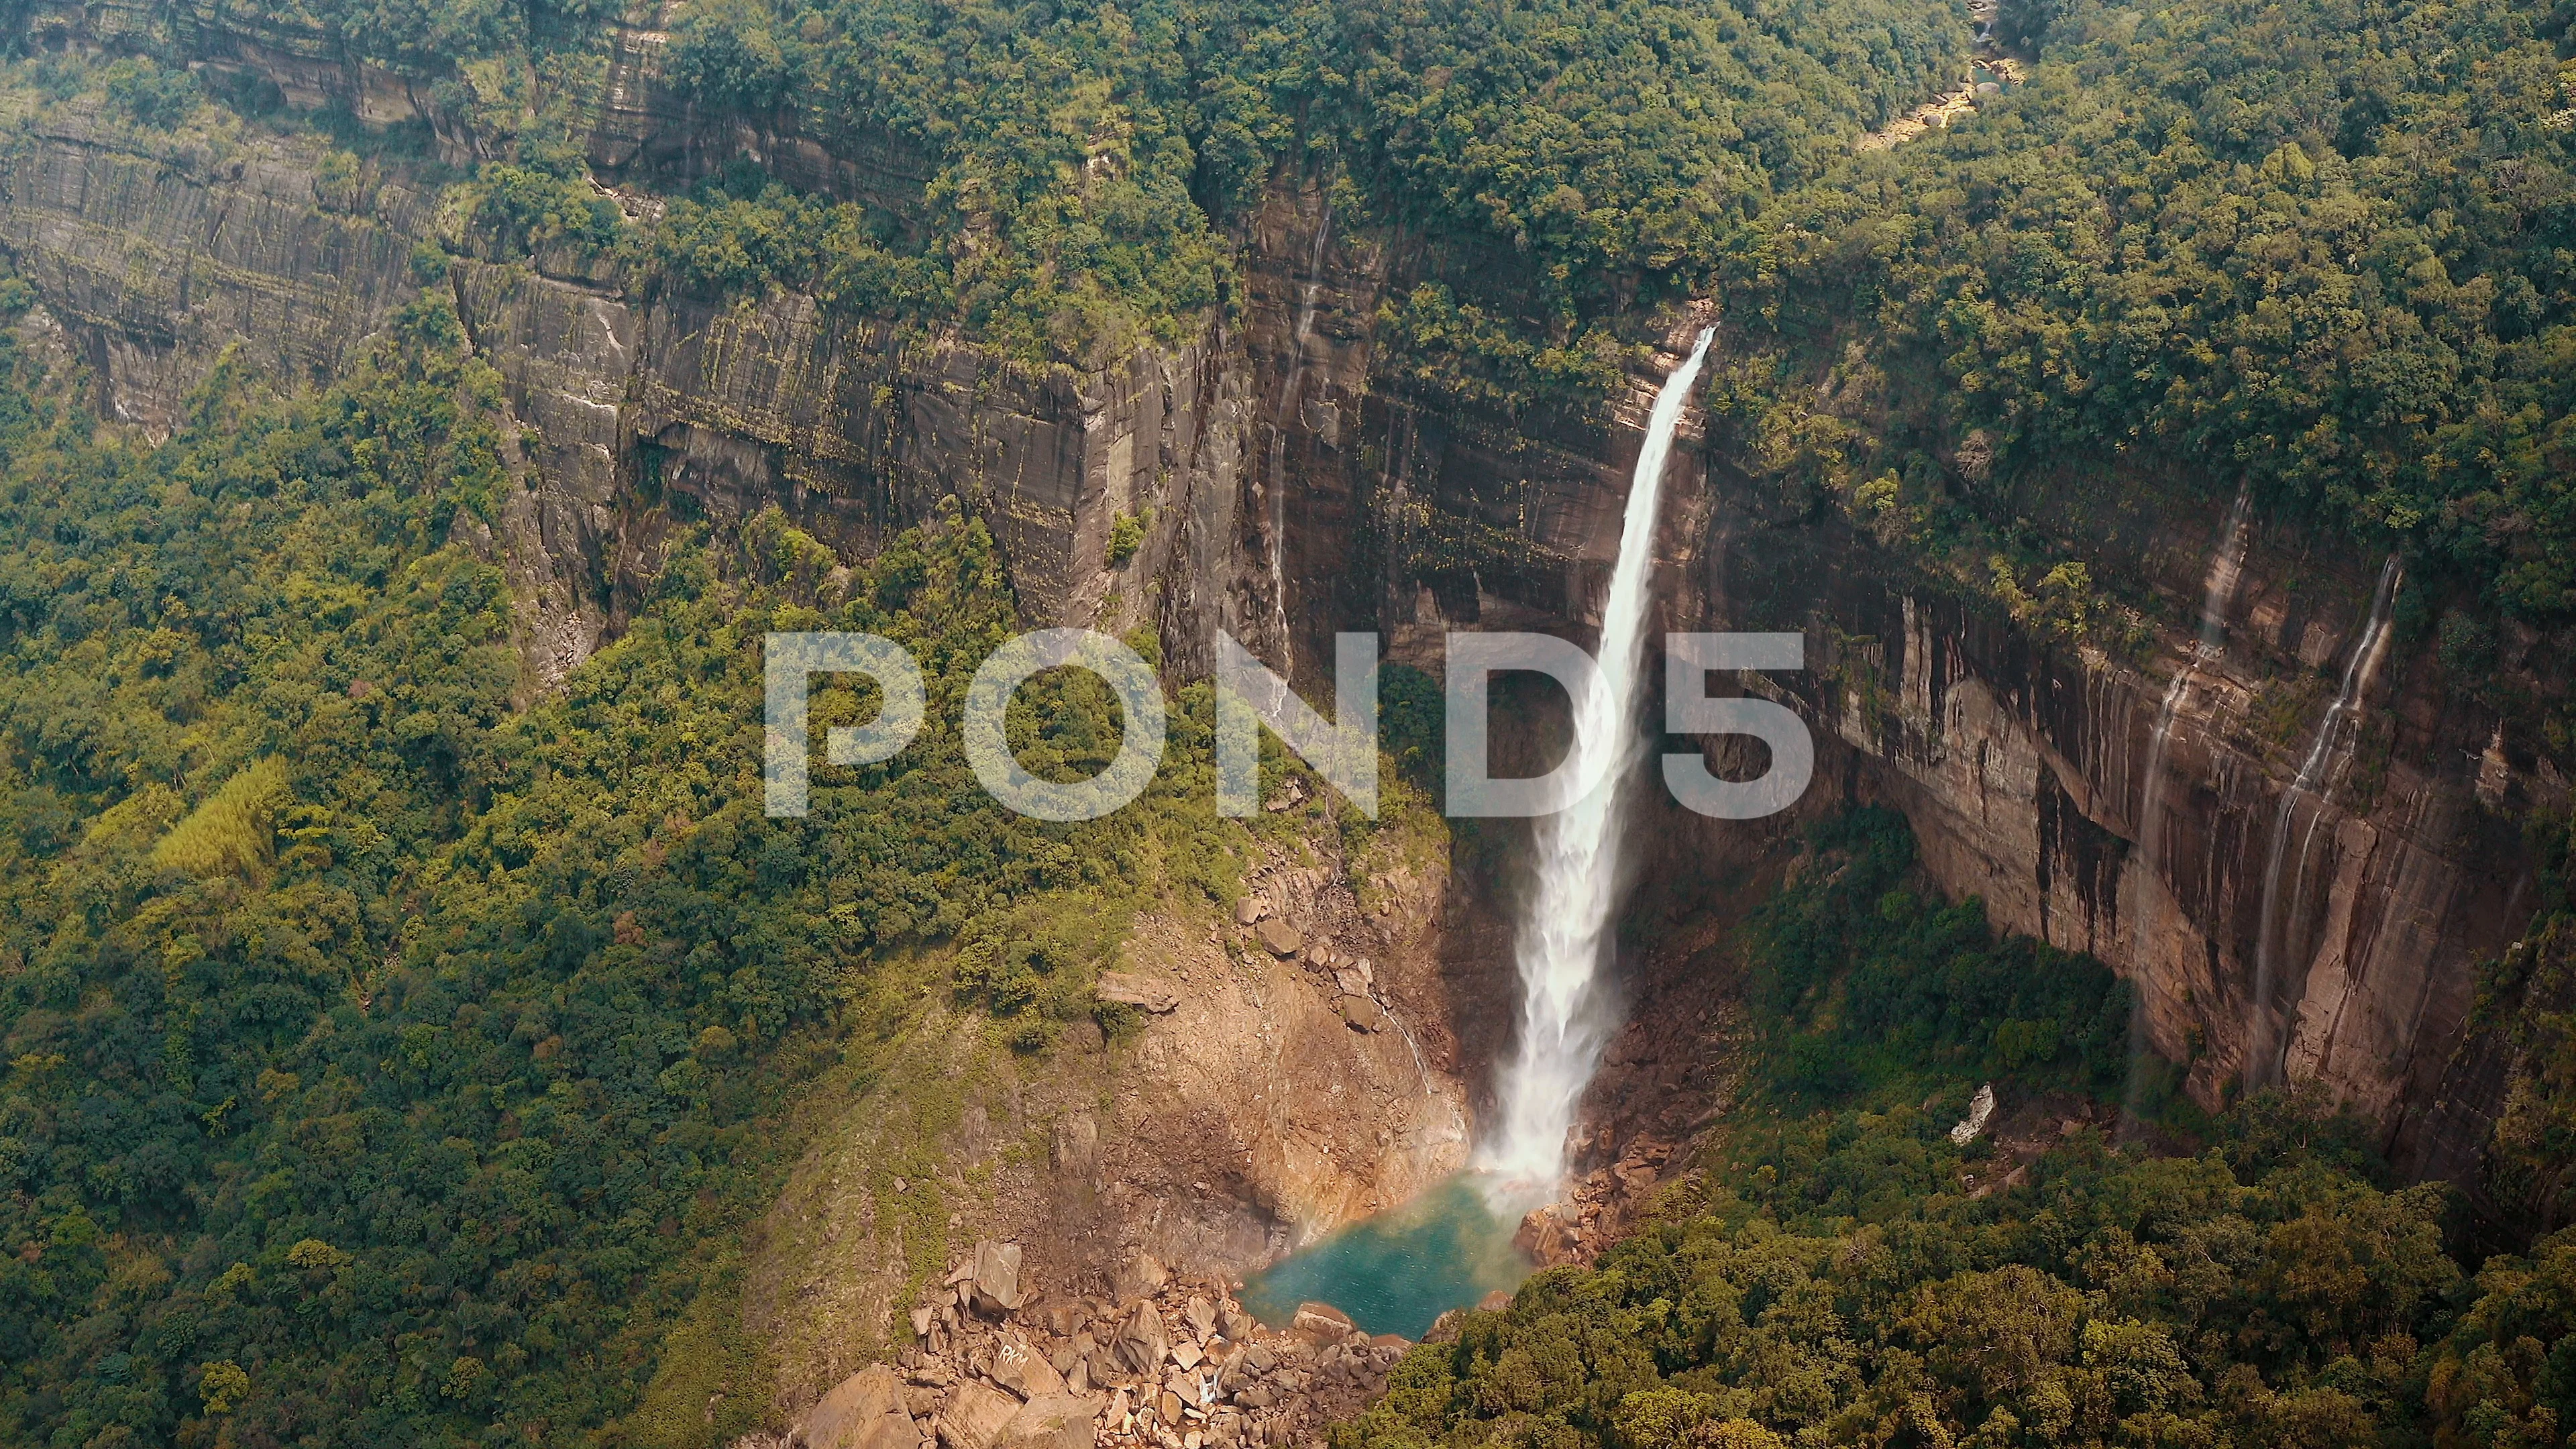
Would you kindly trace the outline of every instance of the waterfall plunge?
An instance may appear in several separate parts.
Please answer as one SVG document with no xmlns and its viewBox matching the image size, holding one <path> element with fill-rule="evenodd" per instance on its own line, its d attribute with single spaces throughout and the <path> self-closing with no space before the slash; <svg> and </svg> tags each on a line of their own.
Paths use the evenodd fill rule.
<svg viewBox="0 0 2576 1449">
<path fill-rule="evenodd" d="M 1500 1129 L 1484 1147 L 1479 1165 L 1508 1182 L 1555 1188 L 1563 1172 L 1565 1141 L 1579 1096 L 1595 1068 L 1605 1033 L 1592 989 L 1613 927 L 1620 872 L 1619 832 L 1623 788 L 1638 751 L 1637 713 L 1661 479 L 1672 440 L 1711 341 L 1712 329 L 1701 331 L 1687 360 L 1666 379 L 1654 404 L 1626 503 L 1620 545 L 1604 609 L 1595 680 L 1574 705 L 1571 761 L 1578 794 L 1567 808 L 1537 823 L 1537 874 L 1516 939 L 1516 961 L 1523 988 L 1519 1041 L 1500 1084 Z"/>
</svg>

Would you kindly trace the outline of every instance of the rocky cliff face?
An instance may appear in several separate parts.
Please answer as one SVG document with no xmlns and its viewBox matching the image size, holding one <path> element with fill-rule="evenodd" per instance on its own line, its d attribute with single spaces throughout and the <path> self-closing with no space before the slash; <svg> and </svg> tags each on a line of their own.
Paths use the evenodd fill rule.
<svg viewBox="0 0 2576 1449">
<path fill-rule="evenodd" d="M 775 505 L 821 539 L 861 556 L 950 495 L 981 514 L 1006 548 L 1020 597 L 1033 618 L 1122 629 L 1160 621 L 1184 664 L 1202 668 L 1214 624 L 1245 630 L 1228 586 L 1253 372 L 1222 325 L 1177 352 L 1145 351 L 1089 374 L 1015 367 L 953 340 L 902 345 L 881 325 L 824 315 L 809 298 L 785 293 L 744 308 L 639 292 L 615 264 L 556 251 L 512 262 L 460 261 L 426 284 L 412 270 L 414 245 L 458 228 L 421 189 L 369 167 L 355 182 L 324 182 L 324 147 L 243 127 L 181 141 L 78 108 L 46 108 L 0 149 L 0 247 L 88 352 L 104 412 L 161 435 L 228 348 L 258 375 L 302 382 L 342 372 L 423 284 L 448 287 L 475 348 L 500 371 L 528 443 L 515 494 L 491 526 L 517 592 L 529 688 L 548 689 L 622 623 L 658 568 L 673 524 L 703 517 L 722 525 Z M 1113 563 L 1108 538 L 1121 514 L 1151 519 L 1141 548 Z"/>
<path fill-rule="evenodd" d="M 1914 821 L 1930 870 L 1953 891 L 1981 893 L 1998 924 L 2096 955 L 2141 987 L 2145 1040 L 2187 1069 L 2187 1089 L 2210 1105 L 2249 1081 L 2316 1080 L 2383 1125 L 2398 1163 L 2426 1176 L 2465 1173 L 2497 1105 L 2460 1051 L 2480 961 L 2500 954 L 2523 928 L 2534 878 L 2518 826 L 2520 811 L 2561 798 L 2547 767 L 2504 751 L 2495 713 L 2454 692 L 2422 642 L 2397 643 L 2356 675 L 2360 728 L 2317 741 L 2337 677 L 2365 632 L 2377 562 L 2321 559 L 2297 536 L 2258 530 L 2214 660 L 2177 628 L 2138 661 L 2049 644 L 1958 600 L 1910 590 L 1862 536 L 1842 524 L 1739 518 L 1706 568 L 1710 620 L 1735 627 L 1808 627 L 1811 671 L 1786 689 L 1837 744 L 1843 790 L 1900 804 Z M 2158 581 L 2188 619 L 2217 540 L 2204 512 L 2201 529 L 2170 527 L 2097 556 Z M 2311 759 L 2320 765 L 2307 790 L 2295 785 Z M 1724 466 L 1710 474 L 1723 501 Z"/>
<path fill-rule="evenodd" d="M 2286 526 L 2253 525 L 2231 548 L 2219 515 L 2169 479 L 2122 477 L 2112 495 L 2026 505 L 2092 566 L 2169 620 L 2143 648 L 2116 656 L 2024 624 L 1918 565 L 1830 507 L 1790 510 L 1685 425 L 1659 544 L 1659 588 L 1669 629 L 1803 631 L 1809 669 L 1743 684 L 1795 705 L 1818 734 L 1823 764 L 1805 809 L 1874 798 L 1904 808 L 1942 885 L 1984 897 L 1996 924 L 2099 957 L 2141 988 L 2143 1040 L 2185 1070 L 2186 1090 L 2209 1106 L 2252 1083 L 2312 1079 L 2381 1124 L 2400 1168 L 2429 1177 L 2469 1174 L 2499 1105 L 2503 1073 L 2467 1040 L 2479 972 L 2525 929 L 2536 881 L 2520 821 L 2565 806 L 2565 780 L 2432 657 L 2426 606 L 2370 629 L 2380 565 Z M 1327 302 L 1297 355 L 1328 360 L 1330 383 L 1284 419 L 1289 524 L 1282 551 L 1336 570 L 1298 609 L 1300 656 L 1315 658 L 1334 628 L 1380 627 L 1399 658 L 1437 668 L 1439 631 L 1449 624 L 1584 630 L 1595 624 L 1654 375 L 1638 375 L 1612 419 L 1511 427 L 1410 400 L 1390 359 L 1372 356 L 1367 319 L 1397 266 L 1343 243 L 1303 262 L 1313 233 L 1284 196 L 1255 225 L 1254 297 L 1321 271 Z M 1667 813 L 1667 871 L 1711 881 L 1741 867 L 1771 832 Z M 2543 648 L 2528 638 L 2509 645 L 2501 671 L 2537 693 L 2564 686 Z M 1256 360 L 1295 337 L 1276 302 L 1249 325 Z M 2233 570 L 2206 649 L 2194 630 L 2220 560 Z M 1636 989 L 1669 995 L 1684 986 L 1648 964 Z M 2348 674 L 2353 712 L 2331 726 L 2327 716 Z M 1669 366 L 1694 328 L 1675 318 Z"/>
<path fill-rule="evenodd" d="M 953 495 L 993 526 L 1032 618 L 1121 630 L 1153 623 L 1175 668 L 1202 673 L 1219 627 L 1304 682 L 1326 671 L 1336 629 L 1378 629 L 1396 658 L 1437 670 L 1447 626 L 1588 628 L 1608 569 L 1653 375 L 1605 418 L 1485 418 L 1413 397 L 1377 335 L 1377 306 L 1414 266 L 1397 239 L 1336 228 L 1319 187 L 1284 177 L 1246 226 L 1241 304 L 1181 349 L 1143 352 L 1090 373 L 1012 367 L 955 338 L 905 338 L 788 293 L 733 307 L 662 293 L 613 265 L 566 255 L 460 262 L 429 284 L 411 270 L 412 246 L 459 225 L 398 168 L 323 183 L 320 147 L 247 128 L 177 144 L 73 108 L 50 107 L 0 143 L 0 246 L 88 354 L 107 412 L 160 432 L 225 349 L 289 380 L 338 371 L 421 285 L 444 286 L 524 428 L 518 487 L 488 531 L 517 592 L 528 690 L 545 690 L 625 622 L 683 523 L 739 520 L 770 506 L 854 555 Z M 2484 1138 L 2501 1080 L 2462 1047 L 2476 964 L 2514 940 L 2530 907 L 2521 817 L 2565 804 L 2564 781 L 2429 659 L 2419 627 L 2400 622 L 2357 685 L 2360 726 L 2327 742 L 2320 774 L 2294 790 L 2369 612 L 2377 568 L 2285 528 L 2256 528 L 2212 658 L 2193 638 L 2218 520 L 2141 477 L 2050 522 L 2175 623 L 2120 658 L 2045 635 L 1932 578 L 1833 509 L 1784 511 L 1723 454 L 1685 436 L 1663 528 L 1659 585 L 1672 629 L 1802 629 L 1810 668 L 1764 683 L 1812 720 L 1826 755 L 1811 807 L 1861 797 L 1904 807 L 1942 884 L 1984 896 L 1997 923 L 2100 956 L 2142 987 L 2146 1037 L 2209 1103 L 2249 1076 L 2317 1079 L 2382 1122 L 2401 1165 L 2426 1175 L 2463 1172 Z M 890 142 L 700 129 L 655 81 L 657 30 L 621 35 L 589 147 L 603 178 L 673 177 L 743 152 L 839 194 L 901 199 L 922 168 Z M 309 37 L 228 33 L 208 19 L 207 55 L 380 119 L 426 118 L 448 152 L 477 143 L 400 84 L 333 60 Z M 1667 872 L 1710 880 L 1782 832 L 1673 819 Z M 1470 1057 L 1509 1023 L 1462 994 L 1456 1031 Z M 1151 518 L 1141 548 L 1113 563 L 1107 541 L 1120 516 Z"/>
</svg>

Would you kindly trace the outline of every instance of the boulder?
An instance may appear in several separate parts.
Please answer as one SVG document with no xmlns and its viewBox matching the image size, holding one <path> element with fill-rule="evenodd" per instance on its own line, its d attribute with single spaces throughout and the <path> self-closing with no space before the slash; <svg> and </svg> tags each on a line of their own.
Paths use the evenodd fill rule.
<svg viewBox="0 0 2576 1449">
<path fill-rule="evenodd" d="M 1120 1325 L 1117 1335 L 1110 1347 L 1119 1367 L 1131 1375 L 1148 1374 L 1159 1370 L 1168 1352 L 1166 1337 L 1158 1314 L 1152 1301 L 1139 1301 Z"/>
<path fill-rule="evenodd" d="M 1513 1300 L 1513 1294 L 1509 1290 L 1496 1289 L 1483 1296 L 1476 1305 L 1477 1311 L 1490 1312 L 1502 1312 L 1508 1310 Z"/>
<path fill-rule="evenodd" d="M 1092 1449 L 1096 1416 L 1095 1406 L 1086 1398 L 1061 1393 L 1032 1398 L 1002 1427 L 995 1449 Z"/>
<path fill-rule="evenodd" d="M 958 1383 L 939 1419 L 937 1437 L 943 1449 L 999 1449 L 1004 1429 L 1021 1411 L 1024 1405 L 1007 1393 L 971 1379 Z"/>
<path fill-rule="evenodd" d="M 827 1393 L 792 1434 L 789 1441 L 806 1449 L 917 1449 L 920 1435 L 906 1407 L 902 1384 L 893 1369 L 879 1364 L 858 1372 Z"/>
<path fill-rule="evenodd" d="M 1331 1343 L 1339 1341 L 1354 1331 L 1355 1326 L 1347 1314 L 1328 1304 L 1308 1300 L 1297 1307 L 1291 1323 L 1291 1331 L 1306 1335 L 1319 1343 Z"/>
<path fill-rule="evenodd" d="M 1102 974 L 1093 992 L 1099 1001 L 1133 1005 L 1153 1014 L 1166 1014 L 1176 1010 L 1179 1000 L 1173 992 L 1134 973 L 1111 972 Z"/>
<path fill-rule="evenodd" d="M 1017 1244 L 997 1243 L 987 1240 L 978 1242 L 971 1264 L 971 1280 L 967 1286 L 973 1306 L 985 1313 L 996 1316 L 1018 1309 L 1024 1301 L 1020 1285 L 1021 1248 Z"/>
<path fill-rule="evenodd" d="M 1283 920 L 1271 918 L 1259 922 L 1256 933 L 1264 946 L 1275 956 L 1283 959 L 1296 955 L 1303 943 L 1302 933 Z"/>
<path fill-rule="evenodd" d="M 1068 1393 L 1066 1382 L 1059 1372 L 1033 1348 L 1015 1335 L 1006 1335 L 994 1358 L 992 1376 L 995 1382 L 1029 1400 L 1045 1397 L 1062 1397 Z"/>
<path fill-rule="evenodd" d="M 1206 1337 L 1217 1327 L 1218 1315 L 1214 1305 L 1204 1295 L 1194 1295 L 1188 1301 L 1183 1315 L 1193 1331 L 1202 1338 Z"/>
<path fill-rule="evenodd" d="M 1256 923 L 1267 913 L 1266 905 L 1259 896 L 1248 893 L 1237 901 L 1234 909 L 1236 922 L 1241 925 L 1250 926 Z"/>
<path fill-rule="evenodd" d="M 1336 1002 L 1337 1010 L 1353 1030 L 1368 1033 L 1391 1031 L 1395 1026 L 1392 1017 L 1372 998 L 1365 995 L 1341 995 Z"/>
<path fill-rule="evenodd" d="M 1559 1266 L 1579 1261 L 1580 1243 L 1577 1225 L 1566 1216 L 1575 1211 L 1571 1204 L 1558 1204 L 1532 1210 L 1526 1214 L 1515 1235 L 1514 1246 L 1542 1267 Z"/>
<path fill-rule="evenodd" d="M 1163 1286 L 1169 1279 L 1169 1271 L 1151 1254 L 1139 1251 L 1123 1263 L 1115 1288 L 1122 1299 L 1133 1299 L 1149 1295 Z"/>
<path fill-rule="evenodd" d="M 934 1310 L 928 1307 L 911 1309 L 910 1318 L 914 1334 L 918 1338 L 927 1338 L 936 1315 Z"/>
<path fill-rule="evenodd" d="M 1950 1136 L 1954 1144 L 1963 1146 L 1983 1133 L 1995 1111 L 1997 1103 L 1996 1093 L 1991 1083 L 1982 1084 L 1972 1099 L 1967 1117 L 1951 1129 Z"/>
</svg>

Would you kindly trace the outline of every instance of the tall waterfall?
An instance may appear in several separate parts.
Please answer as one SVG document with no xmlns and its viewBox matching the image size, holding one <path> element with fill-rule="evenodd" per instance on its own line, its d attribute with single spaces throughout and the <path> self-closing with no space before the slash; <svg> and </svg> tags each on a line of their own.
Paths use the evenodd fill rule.
<svg viewBox="0 0 2576 1449">
<path fill-rule="evenodd" d="M 1273 421 L 1266 479 L 1267 561 L 1275 627 L 1279 642 L 1279 676 L 1284 680 L 1294 679 L 1293 633 L 1285 603 L 1284 538 L 1286 523 L 1286 460 L 1289 423 L 1295 418 L 1301 402 L 1299 391 L 1314 325 L 1332 216 L 1327 206 L 1313 236 L 1305 273 L 1299 284 L 1299 298 L 1291 338 L 1291 359 Z"/>
<path fill-rule="evenodd" d="M 2318 792 L 2332 793 L 2330 776 L 2361 697 L 2384 652 L 2400 565 L 2393 554 L 2383 567 L 2365 628 L 2345 668 L 2337 696 L 2320 724 L 2310 750 L 2290 788 L 2284 792 L 2270 839 L 2258 929 L 2255 986 L 2249 1016 L 2245 1078 L 2248 1089 L 2274 1085 L 2280 1080 L 2284 1047 L 2276 1032 L 2274 995 L 2282 967 L 2298 954 L 2289 940 L 2285 913 L 2304 893 L 2308 857 L 2327 802 Z M 2303 799 L 2315 800 L 2286 904 L 2282 890 L 2290 835 L 2295 826 L 2297 808 Z"/>
<path fill-rule="evenodd" d="M 2225 652 L 2225 616 L 2241 577 L 2247 542 L 2248 488 L 2241 487 L 2212 550 L 2204 575 L 2204 594 L 2193 653 L 2176 672 L 2165 693 L 2150 737 L 2138 822 L 2138 856 L 2147 872 L 2164 870 L 2166 763 L 2172 729 L 2188 687 L 2197 675 L 2219 662 Z M 2144 997 L 2133 1010 L 2129 1044 L 2130 1068 L 2124 1096 L 2125 1122 L 2140 1117 L 2147 1077 Z M 2142 975 L 2154 917 L 2141 908 L 2132 946 L 2133 972 Z"/>
<path fill-rule="evenodd" d="M 2214 547 L 2204 578 L 2204 596 L 2193 654 L 2175 675 L 2164 696 L 2150 740 L 2139 820 L 2139 842 L 2143 858 L 2151 869 L 2160 866 L 2163 825 L 2162 803 L 2166 781 L 2164 762 L 2172 727 L 2188 685 L 2198 673 L 2216 663 L 2224 653 L 2224 617 L 2242 572 L 2249 493 L 2241 488 Z"/>
<path fill-rule="evenodd" d="M 1621 872 L 1619 831 L 1623 789 L 1638 752 L 1637 716 L 1661 479 L 1672 441 L 1711 341 L 1713 329 L 1701 331 L 1687 360 L 1666 379 L 1654 404 L 1626 503 L 1621 540 L 1603 613 L 1595 680 L 1573 706 L 1572 776 L 1589 787 L 1565 809 L 1538 822 L 1536 879 L 1515 942 L 1523 995 L 1518 1045 L 1502 1079 L 1499 1130 L 1484 1147 L 1479 1165 L 1509 1181 L 1554 1186 L 1562 1174 L 1566 1138 L 1580 1094 L 1594 1071 L 1605 1034 L 1593 988 L 1612 930 Z"/>
</svg>

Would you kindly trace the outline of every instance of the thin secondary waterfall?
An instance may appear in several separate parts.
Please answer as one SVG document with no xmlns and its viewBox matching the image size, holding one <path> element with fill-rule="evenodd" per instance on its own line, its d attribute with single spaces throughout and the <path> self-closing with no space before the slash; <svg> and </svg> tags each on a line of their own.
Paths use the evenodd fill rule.
<svg viewBox="0 0 2576 1449">
<path fill-rule="evenodd" d="M 2331 788 L 2329 777 L 2347 727 L 2358 712 L 2359 701 L 2384 651 L 2400 566 L 2393 554 L 2383 567 L 2365 628 L 2345 668 L 2337 697 L 2323 719 L 2300 770 L 2282 799 L 2269 844 L 2258 930 L 2255 987 L 2249 1013 L 2245 1083 L 2250 1090 L 2279 1082 L 2284 1043 L 2278 1040 L 2272 1022 L 2280 969 L 2294 953 L 2285 949 L 2283 868 L 2299 802 L 2313 798 L 2317 807 L 2300 851 L 2300 867 L 2289 894 L 2291 904 L 2303 892 L 2308 857 L 2325 804 L 2318 791 Z"/>
<path fill-rule="evenodd" d="M 1523 994 L 1518 1046 L 1502 1078 L 1499 1129 L 1485 1146 L 1479 1163 L 1508 1181 L 1554 1186 L 1562 1174 L 1565 1142 L 1578 1098 L 1595 1068 L 1604 1036 L 1593 985 L 1610 937 L 1620 879 L 1620 806 L 1638 743 L 1637 715 L 1661 481 L 1670 446 L 1713 335 L 1702 330 L 1687 360 L 1666 379 L 1653 406 L 1624 511 L 1621 541 L 1605 604 L 1597 657 L 1598 674 L 1574 705 L 1570 761 L 1581 795 L 1537 824 L 1537 877 L 1515 943 Z"/>
<path fill-rule="evenodd" d="M 2225 651 L 2225 616 L 2241 578 L 2248 535 L 2246 526 L 2250 492 L 2242 486 L 2212 549 L 2204 575 L 2204 593 L 2194 650 L 2167 687 L 2151 734 L 2138 819 L 2138 856 L 2147 872 L 2163 870 L 2165 821 L 2163 805 L 2168 773 L 2165 764 L 2174 722 L 2191 680 L 2221 659 Z M 2130 1070 L 2125 1092 L 2126 1120 L 2138 1119 L 2146 1086 L 2144 1005 L 2141 997 L 2130 1026 Z M 2132 953 L 2132 972 L 2143 978 L 2152 917 L 2140 909 Z"/>
<path fill-rule="evenodd" d="M 2224 654 L 2224 617 L 2242 573 L 2249 494 L 2241 488 L 2214 547 L 2205 575 L 2198 635 L 2191 657 L 2175 675 L 2164 696 L 2151 737 L 2139 821 L 2141 855 L 2152 869 L 2159 864 L 2163 830 L 2162 802 L 2166 783 L 2164 764 L 2172 727 L 2187 687 L 2200 671 L 2216 663 Z"/>
<path fill-rule="evenodd" d="M 1267 476 L 1268 549 L 1267 560 L 1280 653 L 1278 672 L 1283 681 L 1293 679 L 1294 651 L 1288 613 L 1285 607 L 1284 550 L 1287 427 L 1298 406 L 1308 343 L 1312 333 L 1331 218 L 1328 209 L 1319 221 L 1312 243 L 1292 332 L 1292 355 L 1273 424 Z"/>
</svg>

